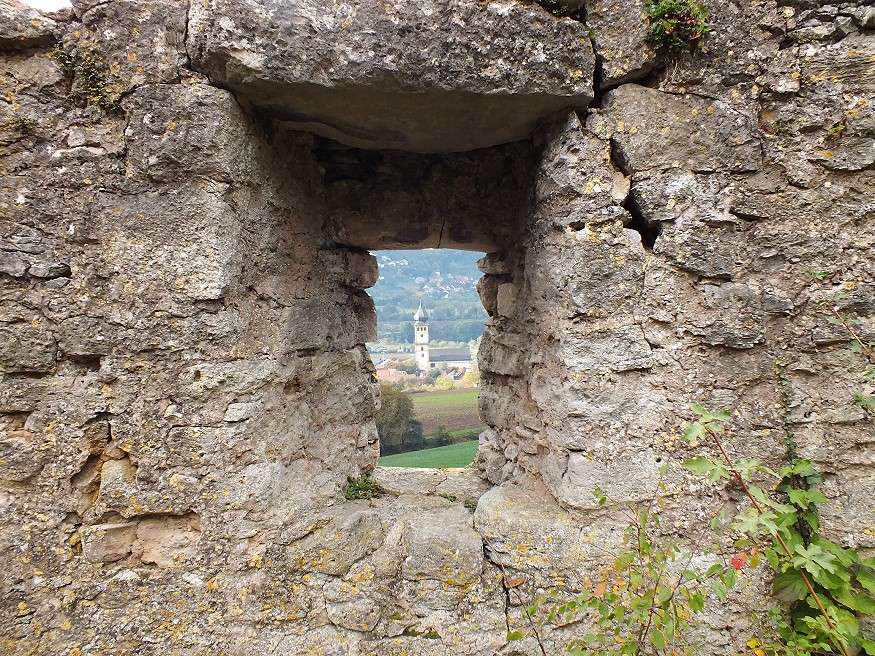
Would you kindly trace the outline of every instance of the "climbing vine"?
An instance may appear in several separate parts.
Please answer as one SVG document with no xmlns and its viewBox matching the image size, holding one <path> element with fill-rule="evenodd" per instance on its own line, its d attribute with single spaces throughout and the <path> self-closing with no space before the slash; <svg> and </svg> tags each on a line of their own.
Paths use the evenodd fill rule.
<svg viewBox="0 0 875 656">
<path fill-rule="evenodd" d="M 566 653 L 581 656 L 679 656 L 693 653 L 687 635 L 711 594 L 722 600 L 737 583 L 739 570 L 766 565 L 772 571 L 774 599 L 782 603 L 767 610 L 775 631 L 769 636 L 752 636 L 746 644 L 756 656 L 805 656 L 831 654 L 875 656 L 875 643 L 861 632 L 858 615 L 875 615 L 875 557 L 863 558 L 854 549 L 842 547 L 820 535 L 817 504 L 828 500 L 816 487 L 823 480 L 811 462 L 797 457 L 792 432 L 786 435 L 788 463 L 777 472 L 754 459 L 732 457 L 724 442 L 732 417 L 728 411 L 712 412 L 697 404 L 690 406 L 698 418 L 687 426 L 682 438 L 694 447 L 710 443 L 719 456 L 699 455 L 684 462 L 682 466 L 714 483 L 732 480 L 743 492 L 750 504 L 736 515 L 729 526 L 737 535 L 731 557 L 714 545 L 715 562 L 704 571 L 693 565 L 694 555 L 674 543 L 664 544 L 657 542 L 662 497 L 634 511 L 621 548 L 602 578 L 571 600 L 551 606 L 542 598 L 524 609 L 529 628 L 510 632 L 509 641 L 534 634 L 542 653 L 546 656 L 539 627 L 580 622 L 585 628 L 566 645 Z M 600 507 L 609 503 L 602 490 L 595 490 Z M 521 582 L 505 578 L 505 584 L 510 590 Z M 722 521 L 717 517 L 711 526 L 719 533 Z M 775 366 L 783 378 L 783 364 Z"/>
</svg>

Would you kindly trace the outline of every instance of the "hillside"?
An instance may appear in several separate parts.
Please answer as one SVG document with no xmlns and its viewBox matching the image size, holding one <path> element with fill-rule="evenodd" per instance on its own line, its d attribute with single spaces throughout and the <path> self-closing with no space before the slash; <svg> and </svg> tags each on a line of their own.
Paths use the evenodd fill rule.
<svg viewBox="0 0 875 656">
<path fill-rule="evenodd" d="M 442 249 L 407 251 L 375 251 L 379 266 L 379 281 L 369 291 L 376 305 L 378 324 L 378 341 L 385 343 L 411 343 L 413 339 L 412 317 L 422 299 L 429 313 L 430 332 L 432 340 L 441 340 L 466 342 L 481 336 L 487 316 L 476 290 L 476 284 L 481 275 L 475 264 L 483 253 Z"/>
</svg>

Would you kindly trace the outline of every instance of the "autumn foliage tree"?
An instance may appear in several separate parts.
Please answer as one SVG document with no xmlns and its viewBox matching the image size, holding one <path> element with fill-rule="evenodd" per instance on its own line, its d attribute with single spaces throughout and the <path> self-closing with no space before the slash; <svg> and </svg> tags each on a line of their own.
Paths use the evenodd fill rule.
<svg viewBox="0 0 875 656">
<path fill-rule="evenodd" d="M 409 396 L 403 392 L 387 384 L 381 384 L 381 407 L 376 416 L 376 424 L 380 440 L 380 453 L 384 455 L 411 450 L 415 447 L 420 445 L 423 439 L 421 423 L 413 419 L 413 403 Z"/>
</svg>

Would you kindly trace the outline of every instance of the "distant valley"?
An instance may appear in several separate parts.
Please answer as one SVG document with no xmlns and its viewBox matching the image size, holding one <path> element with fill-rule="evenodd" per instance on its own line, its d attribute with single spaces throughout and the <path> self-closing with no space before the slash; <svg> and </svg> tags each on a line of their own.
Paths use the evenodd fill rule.
<svg viewBox="0 0 875 656">
<path fill-rule="evenodd" d="M 378 324 L 378 343 L 382 345 L 413 344 L 413 315 L 422 299 L 429 314 L 430 335 L 433 342 L 467 342 L 478 339 L 483 334 L 483 326 L 488 317 L 480 301 L 475 285 L 482 275 L 475 264 L 484 254 L 462 251 L 441 249 L 406 251 L 374 251 L 379 267 L 379 281 L 369 292 L 376 304 Z"/>
</svg>

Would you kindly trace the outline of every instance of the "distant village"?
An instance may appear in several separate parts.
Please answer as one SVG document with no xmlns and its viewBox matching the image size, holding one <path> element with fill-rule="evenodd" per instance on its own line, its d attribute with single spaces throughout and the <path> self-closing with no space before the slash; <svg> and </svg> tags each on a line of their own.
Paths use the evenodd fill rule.
<svg viewBox="0 0 875 656">
<path fill-rule="evenodd" d="M 415 384 L 422 382 L 433 382 L 439 377 L 445 377 L 454 382 L 461 382 L 468 373 L 477 372 L 477 367 L 470 346 L 459 348 L 436 348 L 431 345 L 428 321 L 430 315 L 421 300 L 418 309 L 413 316 L 414 336 L 412 352 L 392 353 L 372 353 L 378 380 L 392 384 L 402 383 Z"/>
</svg>

